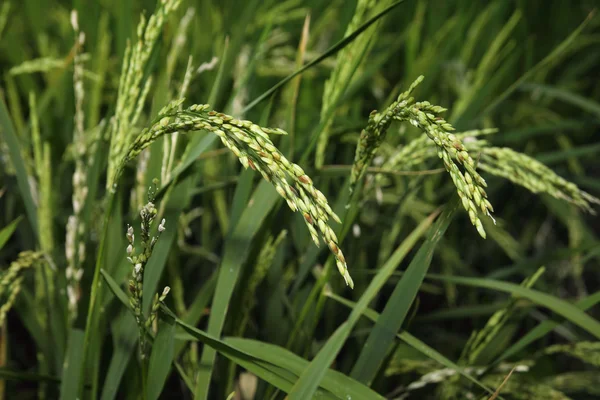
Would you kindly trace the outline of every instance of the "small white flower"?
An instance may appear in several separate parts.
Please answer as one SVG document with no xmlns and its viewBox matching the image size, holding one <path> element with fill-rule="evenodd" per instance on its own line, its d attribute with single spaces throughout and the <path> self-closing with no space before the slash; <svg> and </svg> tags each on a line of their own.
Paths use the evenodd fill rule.
<svg viewBox="0 0 600 400">
<path fill-rule="evenodd" d="M 129 242 L 132 243 L 134 242 L 134 234 L 133 227 L 129 225 L 127 231 L 126 236 Z"/>
<path fill-rule="evenodd" d="M 360 237 L 361 233 L 361 229 L 359 225 L 358 224 L 354 224 L 352 228 L 353 234 L 356 238 Z"/>
<path fill-rule="evenodd" d="M 79 30 L 78 21 L 78 14 L 76 10 L 72 10 L 71 15 L 70 21 L 72 26 L 75 31 L 77 31 Z"/>
<path fill-rule="evenodd" d="M 72 286 L 68 286 L 67 288 L 67 292 L 69 303 L 73 306 L 75 306 L 77 303 L 77 296 L 76 296 L 74 288 Z"/>
<path fill-rule="evenodd" d="M 163 291 L 162 293 L 162 297 L 163 297 L 167 296 L 170 291 L 170 287 L 168 286 L 166 286 Z"/>
<path fill-rule="evenodd" d="M 138 276 L 140 273 L 142 267 L 141 263 L 137 263 L 134 267 L 134 275 Z"/>
<path fill-rule="evenodd" d="M 81 281 L 82 276 L 84 272 L 84 270 L 83 269 L 79 269 L 74 275 L 75 280 L 79 282 L 80 281 Z"/>
<path fill-rule="evenodd" d="M 132 254 L 133 250 L 133 246 L 130 244 L 129 244 L 126 249 L 127 254 L 130 255 Z"/>
</svg>

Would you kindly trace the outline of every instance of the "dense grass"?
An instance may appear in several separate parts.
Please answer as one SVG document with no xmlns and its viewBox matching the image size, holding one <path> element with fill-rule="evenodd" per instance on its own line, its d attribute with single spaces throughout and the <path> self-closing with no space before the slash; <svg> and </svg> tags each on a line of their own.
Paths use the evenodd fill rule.
<svg viewBox="0 0 600 400">
<path fill-rule="evenodd" d="M 2 0 L 0 18 L 0 398 L 123 399 L 191 398 L 204 399 L 514 399 L 589 399 L 600 396 L 599 225 L 593 211 L 598 210 L 600 133 L 600 19 L 593 1 L 307 1 L 112 0 L 89 2 Z"/>
</svg>

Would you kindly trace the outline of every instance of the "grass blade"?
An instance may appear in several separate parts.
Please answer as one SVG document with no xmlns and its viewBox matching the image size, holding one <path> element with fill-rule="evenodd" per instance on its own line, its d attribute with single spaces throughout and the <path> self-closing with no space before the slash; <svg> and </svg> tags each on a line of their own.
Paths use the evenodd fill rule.
<svg viewBox="0 0 600 400">
<path fill-rule="evenodd" d="M 585 330 L 596 338 L 600 339 L 600 322 L 586 314 L 578 307 L 557 297 L 511 283 L 482 278 L 472 278 L 437 275 L 431 274 L 427 276 L 428 279 L 441 280 L 461 285 L 473 286 L 506 292 L 516 297 L 520 297 L 525 298 L 541 306 L 549 309 L 576 325 Z"/>
<path fill-rule="evenodd" d="M 111 329 L 113 340 L 113 354 L 110 361 L 102 389 L 101 400 L 111 400 L 116 398 L 121 381 L 132 354 L 134 353 L 138 340 L 138 327 L 132 313 L 129 308 L 123 308 L 113 322 Z M 124 304 L 128 307 L 128 302 Z"/>
<path fill-rule="evenodd" d="M 436 247 L 450 223 L 457 209 L 458 201 L 454 200 L 442 215 L 428 236 L 426 242 L 422 245 L 395 288 L 374 328 L 371 332 L 352 371 L 351 376 L 364 383 L 370 384 L 377 373 L 393 341 L 395 333 L 399 331 L 413 301 L 416 296 L 429 267 Z"/>
<path fill-rule="evenodd" d="M 417 241 L 428 229 L 438 214 L 437 210 L 421 223 L 401 244 L 373 279 L 344 324 L 338 328 L 335 334 L 330 337 L 327 342 L 302 374 L 290 393 L 290 400 L 311 398 L 325 373 L 341 349 L 350 334 L 352 329 L 370 303 Z M 438 232 L 435 228 L 433 232 Z"/>
<path fill-rule="evenodd" d="M 232 293 L 251 245 L 251 240 L 258 231 L 266 217 L 278 200 L 275 191 L 268 182 L 262 181 L 254 193 L 253 199 L 242 214 L 237 225 L 227 240 L 225 246 L 223 260 L 220 267 L 215 294 L 208 325 L 208 333 L 216 337 L 220 336 L 224 323 Z M 199 372 L 195 393 L 197 399 L 207 399 L 216 351 L 211 348 L 205 348 L 202 354 L 201 363 L 207 367 Z"/>
<path fill-rule="evenodd" d="M 232 345 L 239 349 L 248 353 L 255 357 L 288 370 L 299 376 L 304 370 L 308 364 L 308 361 L 286 349 L 275 345 L 254 340 L 239 338 L 225 338 L 224 342 Z M 366 386 L 337 371 L 328 370 L 325 375 L 321 383 L 321 387 L 340 399 L 383 399 L 385 398 Z"/>
<path fill-rule="evenodd" d="M 15 170 L 18 185 L 25 208 L 28 219 L 36 238 L 39 238 L 39 233 L 37 213 L 37 207 L 34 202 L 29 183 L 29 179 L 21 153 L 19 140 L 16 134 L 5 104 L 3 99 L 0 99 L 0 130 L 4 140 L 8 147 L 8 153 Z"/>
<path fill-rule="evenodd" d="M 128 309 L 132 308 L 129 304 L 129 298 L 126 293 L 122 290 L 117 282 L 105 271 L 101 268 L 101 274 L 104 279 L 112 292 L 125 306 Z"/>
<path fill-rule="evenodd" d="M 524 84 L 521 89 L 527 91 L 538 92 L 552 98 L 555 98 L 578 107 L 593 114 L 598 118 L 600 118 L 600 104 L 590 99 L 567 90 L 551 86 L 539 84 Z"/>
<path fill-rule="evenodd" d="M 551 320 L 547 320 L 542 322 L 503 352 L 496 360 L 494 365 L 511 357 L 527 347 L 530 344 L 544 336 L 560 325 L 560 321 Z M 600 291 L 577 302 L 574 306 L 583 311 L 584 311 L 599 303 L 600 301 Z"/>
<path fill-rule="evenodd" d="M 530 69 L 506 89 L 503 93 L 496 97 L 494 101 L 484 109 L 480 116 L 483 117 L 491 112 L 500 104 L 504 101 L 527 80 L 559 58 L 563 56 L 568 50 L 575 40 L 581 33 L 586 26 L 591 22 L 593 13 L 590 13 L 586 19 L 562 42 L 549 54 L 540 62 Z"/>
<path fill-rule="evenodd" d="M 60 400 L 68 400 L 77 398 L 83 373 L 81 367 L 83 360 L 84 336 L 84 332 L 79 329 L 74 329 L 70 331 L 68 348 L 63 371 L 60 392 Z"/>
<path fill-rule="evenodd" d="M 45 382 L 58 384 L 62 381 L 58 378 L 46 375 L 17 371 L 12 370 L 8 368 L 0 368 L 0 379 L 7 380 L 11 380 L 25 382 L 27 381 L 32 382 Z"/>
<path fill-rule="evenodd" d="M 406 331 L 403 331 L 395 336 L 426 356 L 437 362 L 447 368 L 452 369 L 491 394 L 493 390 L 466 372 L 460 366 L 453 362 L 431 347 Z M 334 294 L 329 294 L 328 296 L 342 304 L 352 308 L 357 304 Z M 369 308 L 364 310 L 364 316 L 376 323 L 380 316 L 377 312 Z"/>
<path fill-rule="evenodd" d="M 240 350 L 209 334 L 191 326 L 178 319 L 167 307 L 161 304 L 161 309 L 160 318 L 172 318 L 176 324 L 184 329 L 188 333 L 206 345 L 209 346 L 232 361 L 266 381 L 279 389 L 288 392 L 292 386 L 295 376 L 290 372 L 284 369 L 258 359 Z M 328 396 L 324 398 L 336 399 L 334 396 Z"/>
<path fill-rule="evenodd" d="M 23 216 L 19 216 L 9 224 L 1 230 L 0 231 L 0 251 L 12 235 L 14 232 L 19 223 Z"/>
<path fill-rule="evenodd" d="M 147 395 L 149 400 L 154 400 L 159 398 L 169 374 L 170 373 L 174 355 L 175 329 L 174 321 L 169 319 L 162 319 L 159 323 L 158 331 L 152 346 L 152 352 L 150 356 L 147 383 Z"/>
</svg>

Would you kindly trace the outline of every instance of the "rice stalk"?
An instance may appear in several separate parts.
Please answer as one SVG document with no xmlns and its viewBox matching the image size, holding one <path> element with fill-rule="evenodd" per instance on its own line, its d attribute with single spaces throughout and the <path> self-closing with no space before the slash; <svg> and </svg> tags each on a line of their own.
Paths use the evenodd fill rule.
<svg viewBox="0 0 600 400">
<path fill-rule="evenodd" d="M 110 135 L 111 139 L 109 154 L 107 188 L 114 189 L 115 182 L 111 178 L 115 176 L 115 172 L 124 155 L 135 137 L 133 128 L 139 120 L 145 101 L 150 89 L 152 81 L 151 76 L 144 81 L 145 70 L 156 42 L 169 15 L 179 7 L 181 0 L 160 0 L 154 13 L 147 20 L 143 13 L 137 28 L 137 41 L 135 45 L 127 44 L 124 56 L 119 84 L 115 114 L 111 121 Z"/>
<path fill-rule="evenodd" d="M 141 224 L 141 251 L 138 255 L 135 248 L 135 238 L 133 226 L 128 226 L 126 233 L 126 237 L 129 244 L 126 249 L 127 259 L 132 266 L 131 278 L 129 282 L 130 302 L 139 331 L 139 343 L 140 355 L 142 359 L 147 359 L 148 355 L 148 349 L 146 337 L 146 332 L 151 326 L 156 317 L 159 305 L 166 297 L 170 289 L 167 285 L 161 295 L 155 294 L 151 310 L 148 317 L 145 317 L 142 309 L 143 299 L 143 279 L 145 267 L 161 234 L 166 229 L 165 224 L 165 219 L 163 218 L 157 228 L 157 232 L 155 236 L 151 235 L 151 226 L 158 213 L 158 211 L 153 202 L 152 193 L 148 195 L 148 203 L 140 210 Z"/>
<path fill-rule="evenodd" d="M 321 121 L 325 123 L 317 144 L 315 158 L 315 164 L 317 168 L 322 168 L 325 158 L 325 154 L 333 121 L 333 110 L 348 88 L 357 69 L 366 60 L 365 56 L 373 45 L 373 39 L 378 33 L 381 23 L 377 22 L 337 54 L 335 67 L 325 85 L 322 98 Z M 348 36 L 359 28 L 362 24 L 366 22 L 374 9 L 378 8 L 383 9 L 389 5 L 392 1 L 358 0 L 352 19 L 346 29 L 344 36 Z"/>
<path fill-rule="evenodd" d="M 73 76 L 75 104 L 73 141 L 75 168 L 72 179 L 73 191 L 72 198 L 73 214 L 69 216 L 66 228 L 65 252 L 67 263 L 66 271 L 68 307 L 71 320 L 75 319 L 77 315 L 77 307 L 80 296 L 80 284 L 83 274 L 82 264 L 85 260 L 86 244 L 85 236 L 87 227 L 83 218 L 83 212 L 89 190 L 87 182 L 87 169 L 88 165 L 87 154 L 88 149 L 84 126 L 85 120 L 83 105 L 85 94 L 83 80 L 83 61 L 81 57 L 81 53 L 85 40 L 85 34 L 79 30 L 78 13 L 74 10 L 71 14 L 71 25 L 76 37 Z"/>
</svg>

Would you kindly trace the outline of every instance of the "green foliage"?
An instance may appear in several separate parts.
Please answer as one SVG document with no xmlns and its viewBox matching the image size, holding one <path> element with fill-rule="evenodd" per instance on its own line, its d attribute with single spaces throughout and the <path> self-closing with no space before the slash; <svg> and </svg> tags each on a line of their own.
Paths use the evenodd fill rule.
<svg viewBox="0 0 600 400">
<path fill-rule="evenodd" d="M 600 345 L 598 220 L 594 219 L 600 187 L 597 171 L 600 83 L 591 78 L 600 66 L 599 17 L 593 0 L 537 2 L 314 0 L 263 1 L 109 0 L 93 2 L 6 0 L 0 5 L 0 380 L 0 398 L 156 399 L 160 398 L 233 399 L 472 399 L 591 398 L 599 395 Z"/>
</svg>

